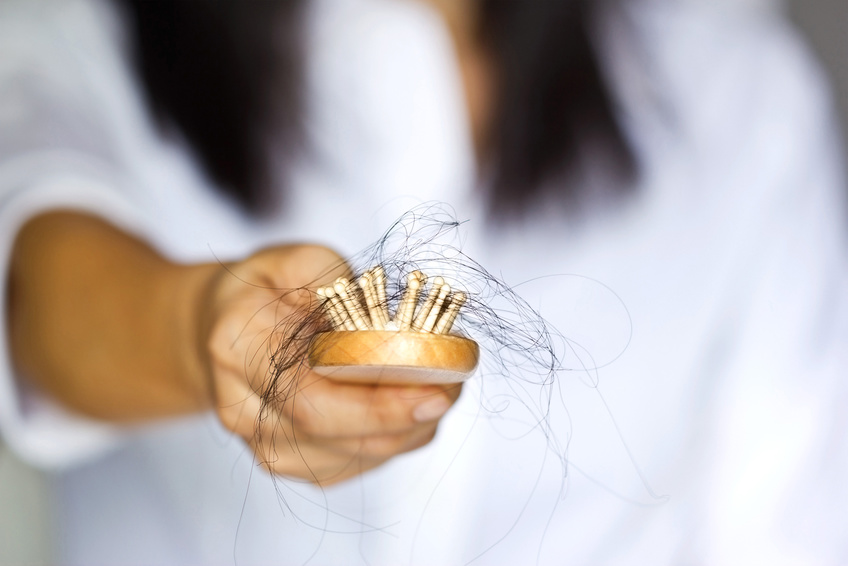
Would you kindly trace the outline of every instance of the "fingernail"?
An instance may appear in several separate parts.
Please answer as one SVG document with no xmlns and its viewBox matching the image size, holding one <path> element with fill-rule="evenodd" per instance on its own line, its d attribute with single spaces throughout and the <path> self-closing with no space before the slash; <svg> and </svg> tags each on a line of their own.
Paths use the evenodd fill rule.
<svg viewBox="0 0 848 566">
<path fill-rule="evenodd" d="M 420 422 L 432 421 L 439 418 L 445 414 L 450 407 L 449 401 L 441 396 L 439 396 L 426 401 L 416 406 L 413 411 L 413 417 L 415 421 Z"/>
</svg>

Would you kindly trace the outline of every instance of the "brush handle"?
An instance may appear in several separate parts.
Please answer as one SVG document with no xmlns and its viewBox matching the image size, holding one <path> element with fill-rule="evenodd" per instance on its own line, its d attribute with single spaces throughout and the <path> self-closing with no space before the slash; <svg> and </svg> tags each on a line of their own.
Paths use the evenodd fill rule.
<svg viewBox="0 0 848 566">
<path fill-rule="evenodd" d="M 317 334 L 310 345 L 308 359 L 312 371 L 335 380 L 351 382 L 396 384 L 438 384 L 463 382 L 473 374 L 479 360 L 479 347 L 475 341 L 460 336 L 401 331 L 333 331 Z"/>
</svg>

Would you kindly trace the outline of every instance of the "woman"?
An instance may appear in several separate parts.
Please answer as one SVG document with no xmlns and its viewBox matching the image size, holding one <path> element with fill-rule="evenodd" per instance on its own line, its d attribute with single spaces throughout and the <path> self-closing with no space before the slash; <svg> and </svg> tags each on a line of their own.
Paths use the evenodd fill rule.
<svg viewBox="0 0 848 566">
<path fill-rule="evenodd" d="M 596 22 L 605 72 L 621 105 L 618 123 L 593 116 L 589 123 L 605 125 L 596 143 L 593 128 L 567 154 L 565 171 L 540 166 L 526 187 L 577 185 L 581 215 L 565 213 L 552 190 L 543 190 L 524 203 L 526 216 L 503 214 L 504 197 L 516 181 L 504 173 L 512 155 L 499 145 L 509 87 L 525 95 L 507 72 L 510 53 L 498 12 L 451 12 L 451 3 L 315 2 L 304 8 L 305 125 L 311 155 L 286 164 L 271 163 L 271 179 L 291 187 L 283 204 L 260 222 L 243 213 L 209 184 L 224 184 L 228 167 L 216 167 L 190 128 L 162 140 L 136 90 L 128 64 L 113 49 L 125 24 L 108 5 L 80 2 L 38 14 L 39 8 L 3 7 L 13 15 L 3 35 L 18 58 L 4 81 L 4 240 L 9 255 L 11 358 L 20 377 L 5 382 L 3 434 L 30 459 L 69 468 L 57 477 L 62 563 L 457 563 L 480 557 L 480 562 L 837 560 L 840 549 L 825 529 L 795 528 L 818 516 L 838 524 L 845 452 L 821 440 L 838 417 L 828 404 L 839 397 L 832 378 L 837 352 L 825 350 L 845 330 L 844 304 L 825 292 L 843 280 L 841 178 L 822 106 L 821 81 L 788 31 L 767 7 L 665 6 L 612 7 Z M 328 277 L 337 257 L 322 247 L 276 247 L 222 269 L 214 259 L 243 257 L 256 247 L 282 241 L 323 241 L 350 255 L 376 236 L 410 202 L 442 200 L 455 206 L 461 218 L 483 219 L 493 211 L 510 220 L 472 228 L 464 249 L 514 283 L 564 271 L 595 277 L 620 295 L 637 326 L 625 358 L 601 372 L 603 396 L 566 377 L 559 378 L 568 409 L 554 405 L 549 416 L 561 442 L 569 441 L 567 481 L 520 405 L 484 406 L 510 392 L 508 383 L 471 382 L 456 408 L 441 420 L 441 435 L 425 448 L 393 459 L 428 442 L 458 391 L 447 389 L 361 389 L 318 380 L 278 423 L 292 423 L 298 449 L 253 442 L 260 390 L 264 381 L 262 360 L 252 361 L 254 335 L 276 319 L 263 306 L 277 297 L 243 282 L 288 289 Z M 569 328 L 569 305 L 535 292 L 532 299 L 569 336 L 620 327 L 620 316 L 591 310 L 595 318 Z M 629 194 L 617 190 L 627 175 L 607 175 L 607 163 L 625 164 L 622 124 L 639 167 Z M 322 489 L 252 470 L 252 458 L 232 432 L 246 440 L 257 460 L 284 476 L 329 486 Z M 488 201 L 473 189 L 476 158 L 491 177 Z M 291 147 L 275 128 L 265 142 L 273 149 Z M 102 421 L 155 422 L 128 430 Z M 292 298 L 282 308 L 294 311 L 304 304 Z M 484 36 L 472 35 L 488 13 Z"/>
</svg>

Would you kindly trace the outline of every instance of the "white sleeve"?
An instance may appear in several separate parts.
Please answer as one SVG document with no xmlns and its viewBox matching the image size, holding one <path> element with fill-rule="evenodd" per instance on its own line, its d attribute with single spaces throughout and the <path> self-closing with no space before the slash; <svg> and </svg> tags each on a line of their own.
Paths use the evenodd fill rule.
<svg viewBox="0 0 848 566">
<path fill-rule="evenodd" d="M 126 74 L 121 75 L 119 50 L 114 43 L 116 22 L 104 5 L 85 1 L 53 2 L 38 0 L 34 2 L 11 1 L 0 4 L 0 270 L 0 295 L 6 296 L 7 268 L 16 234 L 28 218 L 50 209 L 74 209 L 94 213 L 131 232 L 141 232 L 145 223 L 129 184 L 121 178 L 121 153 L 126 150 L 126 136 L 120 133 L 132 128 L 140 116 L 132 108 L 137 99 L 126 96 Z M 15 374 L 8 346 L 6 324 L 0 325 L 0 432 L 8 445 L 27 461 L 45 467 L 65 467 L 112 446 L 118 436 L 117 428 L 70 414 L 47 397 L 36 392 Z"/>
<path fill-rule="evenodd" d="M 689 168 L 689 184 L 673 187 L 678 206 L 689 222 L 702 222 L 710 239 L 699 243 L 706 254 L 722 257 L 731 298 L 715 323 L 720 343 L 732 356 L 724 372 L 710 377 L 720 403 L 714 422 L 702 424 L 715 429 L 713 456 L 704 471 L 709 504 L 702 520 L 710 535 L 709 552 L 700 555 L 708 563 L 842 563 L 845 547 L 839 525 L 846 525 L 848 451 L 845 430 L 848 305 L 846 266 L 846 188 L 841 141 L 826 78 L 799 37 L 776 10 L 753 10 L 753 1 L 737 8 L 725 2 L 710 4 L 692 0 L 668 9 L 669 3 L 643 3 L 667 8 L 629 12 L 642 54 L 622 54 L 630 68 L 621 67 L 619 80 L 639 82 L 637 104 L 649 104 L 652 97 L 660 98 L 666 115 L 650 117 L 655 126 L 633 128 L 654 148 L 656 168 L 670 163 Z"/>
</svg>

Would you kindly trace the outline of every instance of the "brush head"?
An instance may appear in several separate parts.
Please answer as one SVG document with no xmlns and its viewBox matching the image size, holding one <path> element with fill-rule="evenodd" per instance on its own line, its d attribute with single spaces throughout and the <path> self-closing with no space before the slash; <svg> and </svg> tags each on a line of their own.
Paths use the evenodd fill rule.
<svg viewBox="0 0 848 566">
<path fill-rule="evenodd" d="M 479 360 L 479 345 L 472 340 L 456 335 L 415 332 L 369 330 L 365 331 L 336 331 L 321 333 L 315 336 L 310 344 L 308 359 L 312 371 L 335 380 L 351 382 L 395 384 L 439 384 L 463 382 L 473 374 Z"/>
</svg>

